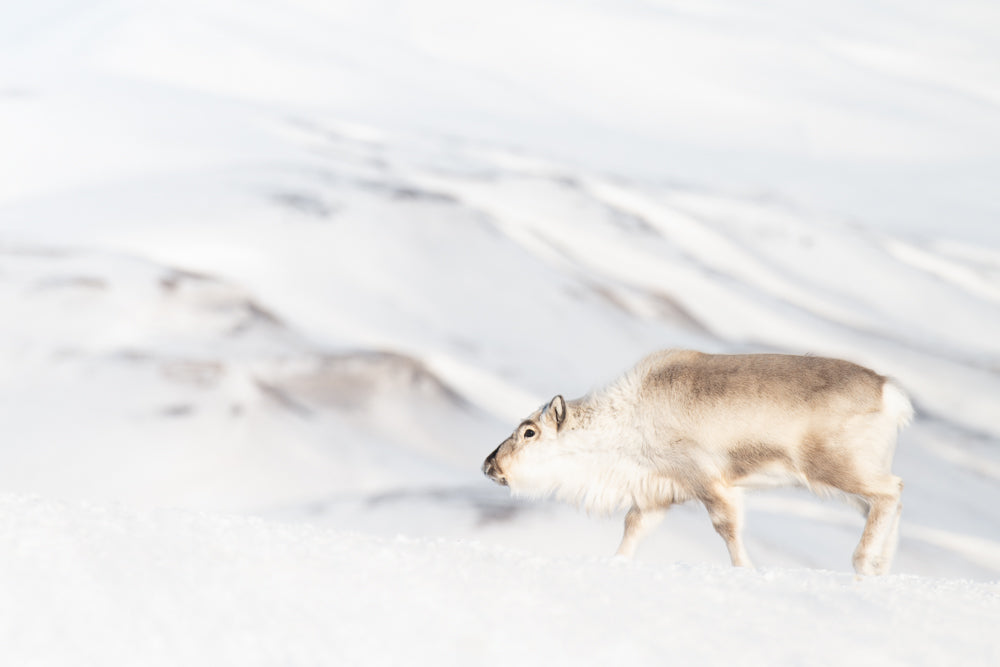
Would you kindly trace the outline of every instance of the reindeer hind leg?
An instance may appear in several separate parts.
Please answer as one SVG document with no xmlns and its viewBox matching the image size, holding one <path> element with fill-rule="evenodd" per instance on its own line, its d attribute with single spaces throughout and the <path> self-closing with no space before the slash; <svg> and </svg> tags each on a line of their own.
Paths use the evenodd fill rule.
<svg viewBox="0 0 1000 667">
<path fill-rule="evenodd" d="M 738 489 L 727 487 L 719 487 L 714 489 L 702 499 L 716 532 L 724 539 L 731 558 L 732 566 L 753 568 L 753 566 L 742 541 L 743 509 L 742 495 Z"/>
<path fill-rule="evenodd" d="M 883 574 L 888 571 L 895 552 L 901 508 L 900 496 L 902 485 L 900 478 L 889 475 L 873 492 L 862 494 L 869 505 L 867 520 L 860 540 L 854 552 L 852 561 L 856 572 L 863 575 L 874 575 Z"/>
</svg>

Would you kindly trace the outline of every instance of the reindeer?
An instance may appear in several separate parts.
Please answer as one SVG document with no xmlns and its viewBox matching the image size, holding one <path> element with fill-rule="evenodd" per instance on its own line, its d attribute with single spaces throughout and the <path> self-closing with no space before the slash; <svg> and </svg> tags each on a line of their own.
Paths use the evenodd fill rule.
<svg viewBox="0 0 1000 667">
<path fill-rule="evenodd" d="M 524 420 L 485 460 L 482 472 L 517 495 L 532 497 L 554 496 L 594 511 L 608 513 L 628 507 L 618 557 L 631 558 L 641 538 L 662 519 L 670 505 L 696 499 L 704 504 L 714 527 L 726 543 L 733 566 L 752 567 L 742 540 L 742 489 L 799 485 L 821 495 L 838 495 L 860 507 L 868 519 L 851 562 L 859 575 L 887 573 L 897 545 L 902 481 L 890 472 L 898 431 L 913 418 L 913 407 L 904 392 L 891 380 L 871 370 L 843 360 L 774 354 L 716 355 L 684 350 L 668 350 L 649 355 L 608 387 L 571 402 L 558 395 Z"/>
</svg>

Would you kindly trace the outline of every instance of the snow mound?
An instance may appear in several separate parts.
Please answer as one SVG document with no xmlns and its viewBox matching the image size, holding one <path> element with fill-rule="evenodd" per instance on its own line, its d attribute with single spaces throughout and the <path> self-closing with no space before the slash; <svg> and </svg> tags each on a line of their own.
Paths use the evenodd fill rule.
<svg viewBox="0 0 1000 667">
<path fill-rule="evenodd" d="M 1000 585 L 904 576 L 856 579 L 853 575 L 804 570 L 744 571 L 724 567 L 677 565 L 655 568 L 590 558 L 547 558 L 457 540 L 389 539 L 257 519 L 176 511 L 141 512 L 110 506 L 88 506 L 4 495 L 0 500 L 0 659 L 10 665 L 222 665 L 525 664 L 761 664 L 994 665 L 1000 658 L 994 631 L 1000 621 Z"/>
</svg>

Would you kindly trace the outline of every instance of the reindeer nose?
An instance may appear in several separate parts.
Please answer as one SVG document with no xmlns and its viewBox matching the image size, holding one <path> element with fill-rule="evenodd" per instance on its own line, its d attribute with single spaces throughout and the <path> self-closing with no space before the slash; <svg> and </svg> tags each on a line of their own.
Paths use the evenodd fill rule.
<svg viewBox="0 0 1000 667">
<path fill-rule="evenodd" d="M 497 451 L 493 451 L 486 459 L 482 467 L 482 470 L 486 476 L 499 484 L 506 486 L 508 482 L 501 472 L 496 460 Z"/>
</svg>

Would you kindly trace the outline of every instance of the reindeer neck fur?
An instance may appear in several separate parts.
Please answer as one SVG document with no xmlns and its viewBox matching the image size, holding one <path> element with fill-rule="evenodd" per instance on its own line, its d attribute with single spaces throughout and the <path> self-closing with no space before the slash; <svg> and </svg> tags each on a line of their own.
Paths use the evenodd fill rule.
<svg viewBox="0 0 1000 667">
<path fill-rule="evenodd" d="M 626 375 L 607 387 L 568 403 L 567 418 L 559 433 L 558 456 L 554 461 L 559 468 L 550 477 L 553 481 L 542 495 L 554 494 L 557 498 L 583 507 L 589 512 L 606 514 L 635 505 L 649 507 L 660 505 L 664 501 L 681 500 L 684 495 L 673 481 L 657 473 L 657 465 L 650 448 L 644 439 L 637 407 L 642 376 L 634 372 Z"/>
</svg>

